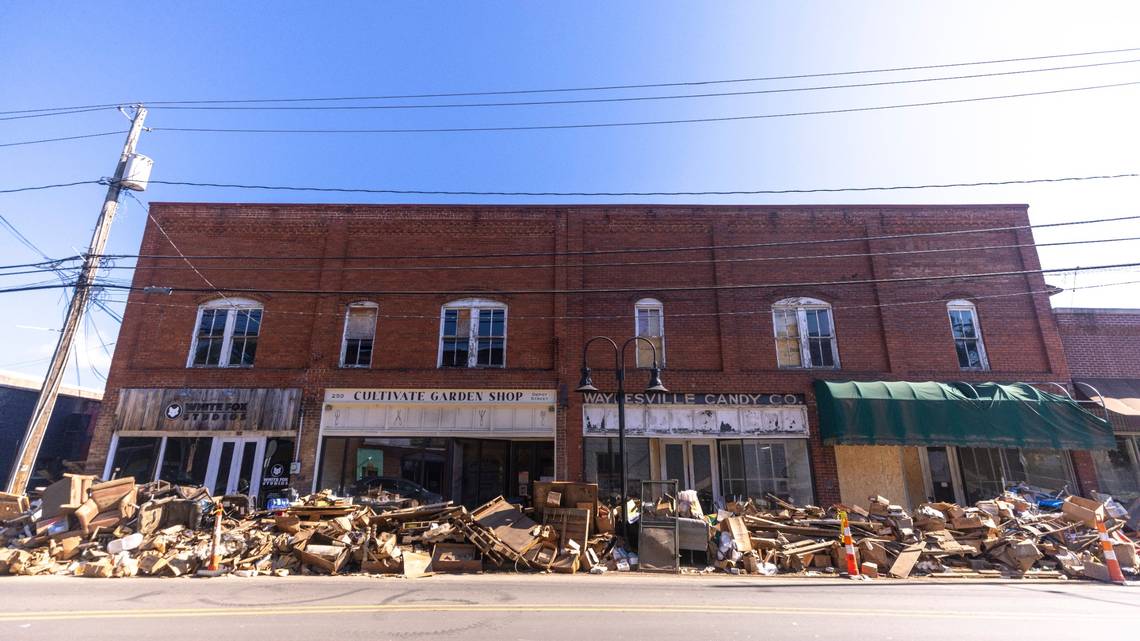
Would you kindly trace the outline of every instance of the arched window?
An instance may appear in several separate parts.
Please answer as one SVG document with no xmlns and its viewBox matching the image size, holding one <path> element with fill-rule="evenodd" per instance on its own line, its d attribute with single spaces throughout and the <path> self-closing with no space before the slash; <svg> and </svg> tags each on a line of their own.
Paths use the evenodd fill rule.
<svg viewBox="0 0 1140 641">
<path fill-rule="evenodd" d="M 656 349 L 657 365 L 664 368 L 665 360 L 663 319 L 663 304 L 658 300 L 651 298 L 645 298 L 635 302 L 635 335 L 646 338 L 653 343 L 653 348 L 642 341 L 637 341 L 637 367 L 647 368 L 654 366 L 654 348 Z"/>
<path fill-rule="evenodd" d="M 439 367 L 505 367 L 507 315 L 507 306 L 500 302 L 484 299 L 465 299 L 448 303 L 443 306 L 441 316 L 439 362 Z"/>
<path fill-rule="evenodd" d="M 341 352 L 341 367 L 366 368 L 371 367 L 378 312 L 378 307 L 376 303 L 368 302 L 357 302 L 349 305 L 346 312 Z"/>
<path fill-rule="evenodd" d="M 187 367 L 250 367 L 254 364 L 262 319 L 263 311 L 261 303 L 249 299 L 226 298 L 205 303 L 199 307 L 195 331 L 188 360 Z"/>
<path fill-rule="evenodd" d="M 787 298 L 773 304 L 773 321 L 779 367 L 791 368 L 839 368 L 839 360 L 830 303 L 813 298 Z"/>
<path fill-rule="evenodd" d="M 976 308 L 974 304 L 966 300 L 953 300 L 948 303 L 947 307 L 951 329 L 960 368 L 964 370 L 988 370 L 989 366 L 983 342 Z"/>
</svg>

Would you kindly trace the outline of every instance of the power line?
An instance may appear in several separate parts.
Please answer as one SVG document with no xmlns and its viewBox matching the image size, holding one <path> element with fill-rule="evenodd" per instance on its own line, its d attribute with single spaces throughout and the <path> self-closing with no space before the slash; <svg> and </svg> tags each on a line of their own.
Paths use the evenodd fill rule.
<svg viewBox="0 0 1140 641">
<path fill-rule="evenodd" d="M 680 191 L 598 191 L 594 192 L 578 191 L 473 191 L 451 190 L 399 189 L 357 187 L 352 188 L 225 183 L 162 180 L 152 179 L 148 181 L 150 185 L 297 192 L 344 193 L 363 193 L 405 195 L 440 195 L 598 197 L 653 196 L 775 195 L 825 193 L 866 192 L 1001 186 L 1107 180 L 1140 177 L 1140 173 L 1122 173 L 1116 174 L 1047 178 L 883 186 L 825 188 Z M 52 189 L 92 184 L 108 184 L 106 178 L 44 185 L 0 189 L 0 194 Z"/>
<path fill-rule="evenodd" d="M 533 315 L 512 313 L 509 317 L 513 320 L 608 320 L 629 318 L 629 314 L 611 315 Z M 939 303 L 945 304 L 949 299 L 940 298 L 909 301 L 833 306 L 832 310 L 842 310 L 897 307 Z M 771 313 L 770 308 L 755 310 L 725 311 L 678 313 L 670 312 L 667 318 L 694 317 L 745 316 Z M 959 299 L 972 301 L 1058 293 L 1056 288 L 1048 287 L 1043 289 L 972 296 L 955 297 Z M 138 300 L 120 299 L 108 299 L 108 302 L 121 304 L 197 310 L 199 306 L 173 303 L 162 303 Z M 438 323 L 440 318 L 439 314 L 430 315 L 420 314 L 391 314 L 377 313 L 379 319 L 404 320 L 419 319 L 428 320 Z M 345 312 L 299 311 L 275 309 L 270 312 L 274 315 L 321 316 L 344 317 Z M 1092 289 L 1140 284 L 1140 279 L 1120 282 L 1104 283 L 1071 288 L 1067 291 Z"/>
<path fill-rule="evenodd" d="M 31 140 L 5 143 L 0 143 L 0 147 L 12 147 L 64 141 L 102 137 L 126 133 L 126 129 L 114 131 L 62 137 Z"/>
<path fill-rule="evenodd" d="M 537 252 L 503 252 L 499 253 L 367 256 L 306 256 L 206 255 L 188 255 L 187 258 L 198 260 L 210 259 L 227 260 L 283 260 L 287 261 L 335 259 L 339 261 L 350 260 L 418 260 L 541 257 L 585 256 L 602 255 L 749 249 L 796 246 L 950 236 L 1037 229 L 1117 222 L 1140 219 L 1140 214 L 1084 220 L 981 228 L 850 237 L 710 245 L 696 245 L 672 247 L 624 248 L 594 250 Z M 181 259 L 181 256 L 165 254 L 104 254 L 103 258 Z"/>
<path fill-rule="evenodd" d="M 233 104 L 352 101 L 460 97 L 602 91 L 635 89 L 714 85 L 830 77 L 938 69 L 1100 55 L 1140 51 L 1140 47 L 1105 50 L 975 61 L 816 73 L 740 78 L 656 83 L 620 84 L 549 88 L 426 93 L 394 95 L 317 97 L 299 98 L 184 100 L 174 101 L 124 101 L 110 103 L 0 111 L 0 115 L 85 109 L 113 108 L 126 104 L 144 103 L 150 106 L 209 104 Z"/>
<path fill-rule="evenodd" d="M 860 187 L 785 189 L 760 189 L 738 190 L 609 192 L 507 191 L 480 191 L 362 188 L 350 188 L 222 183 L 160 180 L 150 180 L 149 184 L 214 188 L 298 192 L 391 194 L 396 195 L 453 195 L 494 196 L 620 197 L 629 196 L 704 196 L 737 195 L 776 195 L 822 193 L 863 192 L 982 187 L 1106 180 L 1140 177 L 1140 173 L 1123 173 L 1119 174 L 1013 180 Z"/>
<path fill-rule="evenodd" d="M 400 110 L 509 107 L 640 102 L 746 96 L 902 85 L 997 77 L 1130 64 L 1138 63 L 1140 59 L 1132 59 L 1076 65 L 974 74 L 861 83 L 706 93 L 571 99 L 470 103 L 443 103 L 380 105 L 255 105 L 183 105 L 157 106 L 158 109 L 179 110 L 226 110 L 231 111 L 254 110 L 309 111 L 344 110 Z M 63 113 L 82 113 L 91 109 Z"/>
<path fill-rule="evenodd" d="M 23 119 L 46 117 L 76 114 L 107 110 L 114 107 L 92 107 L 90 108 L 84 108 L 67 110 L 63 110 L 41 113 L 30 113 L 26 114 L 0 117 L 0 121 L 18 120 Z"/>
<path fill-rule="evenodd" d="M 1082 267 L 1018 270 L 931 276 L 915 276 L 875 279 L 860 279 L 833 281 L 691 286 L 608 287 L 588 289 L 546 289 L 512 290 L 483 289 L 476 291 L 466 290 L 351 290 L 287 289 L 218 287 L 209 289 L 177 287 L 173 291 L 194 293 L 227 292 L 234 294 L 328 295 L 363 296 L 388 295 L 413 296 L 474 295 L 577 295 L 652 292 L 709 291 L 728 291 L 758 289 L 778 289 L 943 281 L 979 278 L 990 278 L 1064 272 L 1099 271 L 1135 267 L 1140 267 L 1140 262 Z M 101 283 L 97 283 L 102 288 L 141 291 L 146 287 Z"/>
<path fill-rule="evenodd" d="M 867 258 L 890 256 L 986 251 L 1029 248 L 1036 248 L 1138 241 L 1140 236 L 1062 241 L 1046 243 L 1027 243 L 980 246 L 961 246 L 945 248 L 859 253 L 730 258 L 705 258 L 689 260 L 682 260 L 561 264 L 557 263 L 473 265 L 359 266 L 341 266 L 336 269 L 348 271 L 378 271 L 461 270 L 531 269 L 625 267 L 743 263 L 781 261 L 812 261 L 830 259 Z M 228 271 L 312 272 L 325 269 L 320 266 L 300 267 L 272 266 L 217 265 L 192 267 L 199 274 L 201 270 Z M 115 270 L 178 271 L 186 268 L 175 265 L 117 266 L 104 266 L 105 270 Z M 41 273 L 45 270 L 0 273 L 0 277 L 9 275 Z"/>
<path fill-rule="evenodd" d="M 148 218 L 156 227 L 171 246 L 178 253 L 186 264 L 192 270 L 215 292 L 224 300 L 228 303 L 230 303 L 229 299 L 200 271 L 199 271 L 174 242 L 174 241 L 157 220 L 150 213 L 149 206 L 141 201 L 132 191 L 128 190 L 126 194 L 142 207 Z"/>
<path fill-rule="evenodd" d="M 82 260 L 83 256 L 72 256 L 55 259 L 49 259 L 37 262 L 16 264 L 0 265 L 0 270 L 17 269 L 31 267 L 50 267 L 62 264 L 62 263 L 77 260 Z"/>
<path fill-rule="evenodd" d="M 311 134 L 406 134 L 492 132 L 587 129 L 726 122 L 877 111 L 1001 100 L 1078 92 L 1140 85 L 1140 81 L 1125 82 L 1010 94 L 861 107 L 852 107 L 821 110 L 733 116 L 620 122 L 467 127 L 358 129 L 213 128 L 203 127 L 155 127 L 151 131 L 205 133 Z"/>
</svg>

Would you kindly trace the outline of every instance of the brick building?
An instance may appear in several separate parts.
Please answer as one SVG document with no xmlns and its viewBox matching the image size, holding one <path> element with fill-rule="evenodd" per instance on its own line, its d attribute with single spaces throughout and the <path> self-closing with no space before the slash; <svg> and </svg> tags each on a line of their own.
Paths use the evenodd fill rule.
<svg viewBox="0 0 1140 641">
<path fill-rule="evenodd" d="M 1126 502 L 1140 498 L 1140 309 L 1084 308 L 1057 308 L 1054 312 L 1063 342 L 1074 388 L 1079 395 L 1103 403 L 1103 411 L 1114 428 L 1116 449 L 1077 453 L 1074 457 L 1083 491 L 1096 490 L 1110 494 Z"/>
<path fill-rule="evenodd" d="M 768 493 L 827 504 L 890 491 L 908 502 L 990 489 L 1016 477 L 1071 475 L 1067 456 L 1056 450 L 1034 452 L 981 447 L 850 446 L 821 440 L 812 382 L 830 380 L 1065 382 L 1070 377 L 1041 274 L 1018 274 L 972 279 L 913 280 L 964 273 L 1038 270 L 1025 205 L 927 206 L 393 206 L 154 203 L 146 229 L 107 388 L 108 410 L 101 416 L 89 460 L 91 471 L 205 482 L 216 490 L 269 494 L 287 484 L 303 492 L 326 486 L 342 491 L 380 476 L 407 479 L 448 498 L 472 503 L 501 494 L 522 498 L 538 478 L 589 479 L 611 490 L 617 485 L 613 354 L 595 344 L 589 356 L 599 394 L 576 394 L 583 347 L 589 337 L 645 335 L 662 351 L 668 393 L 628 397 L 628 460 L 631 479 L 676 477 L 708 501 Z M 648 378 L 649 347 L 629 352 L 627 390 L 636 393 Z M 171 295 L 140 291 L 146 286 L 171 287 Z M 945 231 L 992 230 L 947 236 Z"/>
<path fill-rule="evenodd" d="M 88 454 L 88 447 L 101 405 L 102 391 L 68 385 L 62 385 L 34 467 L 29 487 L 34 488 L 58 479 L 63 473 L 82 466 Z M 13 373 L 0 372 L 0 478 L 6 482 L 9 478 L 28 424 L 35 407 L 43 381 L 35 378 Z"/>
</svg>

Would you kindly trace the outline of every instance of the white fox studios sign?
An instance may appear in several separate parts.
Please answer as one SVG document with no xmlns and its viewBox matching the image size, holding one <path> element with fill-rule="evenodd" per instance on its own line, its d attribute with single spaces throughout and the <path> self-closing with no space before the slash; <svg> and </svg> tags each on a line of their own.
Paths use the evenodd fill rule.
<svg viewBox="0 0 1140 641">
<path fill-rule="evenodd" d="M 802 395 L 759 393 L 678 393 L 646 394 L 626 394 L 626 435 L 634 437 L 663 437 L 750 438 L 806 438 L 808 434 L 807 410 Z M 588 436 L 616 436 L 618 432 L 616 394 L 584 394 L 583 419 L 583 435 Z"/>
</svg>

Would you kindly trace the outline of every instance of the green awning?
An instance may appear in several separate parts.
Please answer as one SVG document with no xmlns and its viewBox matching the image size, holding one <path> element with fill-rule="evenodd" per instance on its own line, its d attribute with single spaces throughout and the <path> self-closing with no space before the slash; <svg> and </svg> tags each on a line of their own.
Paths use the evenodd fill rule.
<svg viewBox="0 0 1140 641">
<path fill-rule="evenodd" d="M 817 380 L 815 386 L 822 438 L 825 444 L 1011 447 L 1066 449 L 1115 449 L 1112 427 L 1104 420 L 1084 410 L 1073 399 L 1044 392 L 1026 384 L 907 382 L 832 382 Z"/>
</svg>

